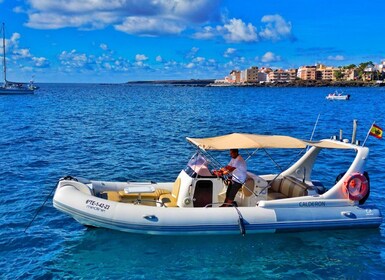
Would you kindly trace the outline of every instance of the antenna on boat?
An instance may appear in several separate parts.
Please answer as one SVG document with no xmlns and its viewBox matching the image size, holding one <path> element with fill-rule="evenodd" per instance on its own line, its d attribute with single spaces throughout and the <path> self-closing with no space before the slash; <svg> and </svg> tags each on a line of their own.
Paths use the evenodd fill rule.
<svg viewBox="0 0 385 280">
<path fill-rule="evenodd" d="M 369 131 L 368 131 L 365 139 L 362 145 L 363 146 L 364 146 L 370 134 L 371 129 L 375 123 L 375 120 L 370 127 Z"/>
<path fill-rule="evenodd" d="M 321 113 L 319 113 L 315 124 L 313 128 L 312 135 L 311 133 L 310 141 L 312 141 L 315 131 L 316 128 L 319 120 L 320 114 Z"/>
<path fill-rule="evenodd" d="M 314 126 L 313 129 L 311 136 L 309 141 L 312 141 L 317 125 L 320 117 L 320 113 L 319 113 Z M 306 152 L 307 151 L 308 151 L 310 147 L 311 146 L 307 146 Z"/>
<path fill-rule="evenodd" d="M 356 134 L 358 121 L 355 119 L 353 121 L 353 129 L 351 143 L 354 144 L 355 144 L 356 140 Z"/>
</svg>

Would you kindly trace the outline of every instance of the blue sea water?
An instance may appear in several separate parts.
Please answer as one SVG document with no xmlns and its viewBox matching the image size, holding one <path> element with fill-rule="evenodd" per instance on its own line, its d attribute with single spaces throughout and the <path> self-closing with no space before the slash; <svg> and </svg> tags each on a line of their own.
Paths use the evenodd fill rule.
<svg viewBox="0 0 385 280">
<path fill-rule="evenodd" d="M 385 279 L 385 225 L 373 230 L 349 230 L 237 236 L 216 236 L 174 237 L 136 235 L 104 229 L 88 229 L 53 208 L 51 195 L 59 178 L 68 174 L 100 180 L 140 180 L 173 181 L 194 151 L 193 147 L 185 141 L 185 137 L 205 137 L 234 132 L 286 134 L 304 139 L 310 139 L 318 115 L 319 119 L 313 139 L 328 138 L 342 130 L 346 139 L 351 137 L 353 118 L 358 120 L 358 139 L 363 141 L 373 121 L 385 128 L 384 108 L 385 88 L 345 88 L 352 97 L 350 101 L 328 101 L 324 98 L 334 88 L 216 88 L 161 86 L 61 84 L 43 84 L 34 96 L 0 96 L 0 177 L 2 183 L 0 201 L 0 279 Z M 385 214 L 384 190 L 385 142 L 371 137 L 366 144 L 371 150 L 367 166 L 371 183 L 371 195 L 366 204 L 376 204 Z M 328 180 L 334 180 L 340 171 L 340 165 L 347 164 L 347 158 L 336 158 L 318 167 Z M 261 159 L 249 162 L 249 168 L 259 172 L 265 168 Z M 225 163 L 229 159 L 226 152 L 218 157 Z"/>
</svg>

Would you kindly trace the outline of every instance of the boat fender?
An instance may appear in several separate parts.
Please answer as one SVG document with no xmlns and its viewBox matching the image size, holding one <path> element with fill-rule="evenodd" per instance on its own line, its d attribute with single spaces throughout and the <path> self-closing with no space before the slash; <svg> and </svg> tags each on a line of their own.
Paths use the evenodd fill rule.
<svg viewBox="0 0 385 280">
<path fill-rule="evenodd" d="M 189 205 L 191 202 L 191 198 L 190 197 L 186 197 L 184 200 L 184 204 L 187 205 Z"/>
<path fill-rule="evenodd" d="M 366 170 L 363 174 L 366 178 L 368 182 L 368 191 L 367 193 L 359 202 L 360 205 L 363 205 L 368 198 L 370 194 L 370 180 L 369 175 L 367 171 Z"/>
<path fill-rule="evenodd" d="M 369 190 L 369 184 L 367 179 L 363 174 L 356 172 L 358 173 L 353 173 L 344 183 L 344 185 L 348 193 L 349 197 L 349 199 L 357 201 L 362 200 L 367 194 Z"/>
</svg>

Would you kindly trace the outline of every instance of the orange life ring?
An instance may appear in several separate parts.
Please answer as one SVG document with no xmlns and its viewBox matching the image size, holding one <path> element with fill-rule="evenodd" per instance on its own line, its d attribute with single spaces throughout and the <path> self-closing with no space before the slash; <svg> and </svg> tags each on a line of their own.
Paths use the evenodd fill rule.
<svg viewBox="0 0 385 280">
<path fill-rule="evenodd" d="M 358 201 L 365 197 L 369 190 L 369 186 L 367 178 L 362 174 L 357 172 L 358 173 L 353 173 L 344 183 L 344 185 L 346 189 L 350 199 L 353 200 Z"/>
</svg>

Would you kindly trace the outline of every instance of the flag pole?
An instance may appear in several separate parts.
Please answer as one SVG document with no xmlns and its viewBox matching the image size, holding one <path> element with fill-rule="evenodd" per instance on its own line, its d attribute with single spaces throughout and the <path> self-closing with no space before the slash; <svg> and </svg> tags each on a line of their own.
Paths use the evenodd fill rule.
<svg viewBox="0 0 385 280">
<path fill-rule="evenodd" d="M 310 141 L 312 141 L 315 131 L 316 128 L 320 117 L 320 113 L 319 113 L 315 124 L 310 138 Z M 310 147 L 308 144 L 307 148 L 306 152 L 307 151 L 311 148 Z"/>
<path fill-rule="evenodd" d="M 375 121 L 374 121 L 371 126 L 369 130 L 363 143 L 362 146 L 364 146 L 367 140 L 369 135 L 372 128 L 375 123 Z"/>
</svg>

